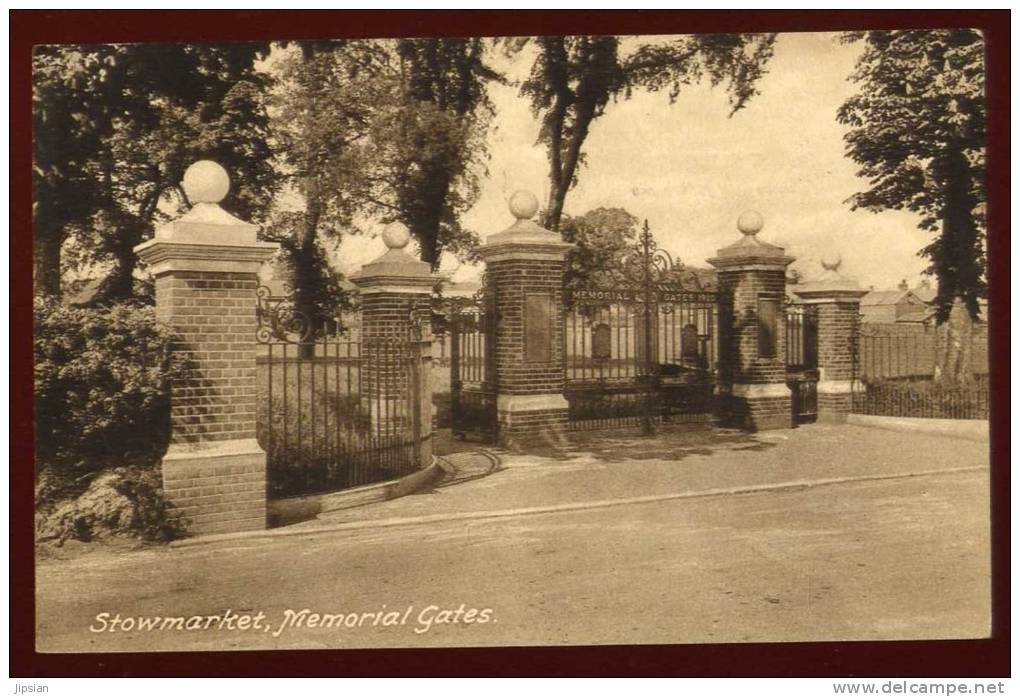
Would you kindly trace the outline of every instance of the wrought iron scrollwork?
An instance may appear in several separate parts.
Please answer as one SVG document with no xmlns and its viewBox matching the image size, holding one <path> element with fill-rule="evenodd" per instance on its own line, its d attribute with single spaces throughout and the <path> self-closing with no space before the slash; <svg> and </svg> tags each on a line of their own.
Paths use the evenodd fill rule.
<svg viewBox="0 0 1020 697">
<path fill-rule="evenodd" d="M 298 344 L 309 341 L 312 337 L 313 330 L 311 319 L 305 314 L 295 309 L 290 297 L 273 296 L 271 289 L 265 286 L 260 286 L 256 289 L 257 307 L 257 319 L 256 340 L 260 343 L 274 343 L 281 342 Z"/>
</svg>

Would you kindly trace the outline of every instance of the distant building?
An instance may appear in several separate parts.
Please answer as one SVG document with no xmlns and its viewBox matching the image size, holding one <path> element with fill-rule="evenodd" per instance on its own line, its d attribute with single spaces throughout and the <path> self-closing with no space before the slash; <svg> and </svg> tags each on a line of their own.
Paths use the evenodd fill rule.
<svg viewBox="0 0 1020 697">
<path fill-rule="evenodd" d="M 874 324 L 917 324 L 929 327 L 934 326 L 936 310 L 935 303 L 937 292 L 932 286 L 926 278 L 916 288 L 910 288 L 904 279 L 895 290 L 872 290 L 861 299 L 862 322 Z M 988 304 L 986 300 L 979 300 L 980 322 L 987 321 Z"/>
<path fill-rule="evenodd" d="M 861 298 L 861 309 L 862 321 L 866 323 L 895 323 L 901 321 L 915 321 L 920 314 L 929 311 L 929 304 L 908 288 L 904 280 L 896 290 L 889 290 L 871 291 Z"/>
</svg>

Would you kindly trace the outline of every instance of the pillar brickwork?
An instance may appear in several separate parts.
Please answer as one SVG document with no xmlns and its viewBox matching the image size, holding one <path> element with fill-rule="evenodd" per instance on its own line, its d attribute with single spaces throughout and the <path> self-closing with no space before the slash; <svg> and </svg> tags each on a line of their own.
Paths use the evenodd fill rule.
<svg viewBox="0 0 1020 697">
<path fill-rule="evenodd" d="M 381 235 L 388 251 L 349 277 L 360 291 L 362 359 L 362 397 L 371 416 L 373 431 L 384 435 L 404 428 L 414 416 L 408 396 L 415 386 L 422 397 L 418 405 L 420 466 L 430 464 L 432 451 L 431 438 L 431 387 L 428 383 L 432 347 L 430 299 L 435 280 L 429 264 L 413 257 L 405 251 L 411 236 L 403 224 L 393 222 Z M 420 363 L 415 369 L 407 363 L 415 356 Z M 413 355 L 408 353 L 412 348 L 409 342 L 418 342 Z M 408 382 L 413 378 L 419 381 L 416 386 Z"/>
<path fill-rule="evenodd" d="M 230 187 L 226 173 L 218 164 L 206 160 L 190 166 L 182 183 L 193 206 L 186 214 L 157 230 L 154 238 L 134 248 L 155 278 L 157 318 L 174 330 L 173 352 L 187 360 L 187 373 L 171 385 L 171 443 L 161 462 L 166 498 L 183 517 L 187 532 L 191 535 L 261 529 L 266 527 L 266 456 L 256 440 L 256 275 L 262 263 L 276 252 L 277 244 L 256 242 L 256 227 L 234 217 L 218 206 Z"/>
<path fill-rule="evenodd" d="M 717 270 L 721 306 L 720 315 L 720 398 L 724 421 L 749 430 L 761 430 L 792 427 L 792 410 L 790 390 L 786 383 L 785 310 L 786 268 L 794 259 L 785 255 L 783 248 L 759 240 L 756 235 L 764 225 L 760 215 L 751 211 L 740 216 L 737 227 L 744 236 L 740 241 L 719 250 L 716 257 L 708 260 Z M 768 309 L 773 319 L 767 339 L 762 337 L 762 324 L 768 324 L 765 314 Z"/>
<path fill-rule="evenodd" d="M 510 199 L 510 211 L 518 220 L 505 231 L 489 236 L 480 252 L 486 263 L 488 290 L 492 295 L 495 315 L 494 354 L 499 441 L 505 447 L 519 447 L 526 443 L 560 440 L 565 430 L 568 418 L 568 404 L 564 395 L 565 332 L 563 318 L 563 283 L 566 255 L 573 245 L 563 242 L 558 234 L 543 228 L 531 220 L 538 208 L 537 200 L 529 192 L 517 192 Z"/>
<path fill-rule="evenodd" d="M 818 420 L 822 422 L 843 423 L 852 409 L 853 351 L 854 334 L 859 328 L 860 300 L 868 292 L 860 288 L 856 281 L 839 274 L 840 261 L 822 261 L 824 272 L 818 279 L 799 285 L 794 292 L 802 303 L 815 306 L 817 314 L 817 354 L 819 377 L 817 386 Z"/>
</svg>

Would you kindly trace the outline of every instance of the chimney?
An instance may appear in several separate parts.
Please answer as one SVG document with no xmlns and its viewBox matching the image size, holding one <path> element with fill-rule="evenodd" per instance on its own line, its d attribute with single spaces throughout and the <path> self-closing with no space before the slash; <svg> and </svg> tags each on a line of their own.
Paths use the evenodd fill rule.
<svg viewBox="0 0 1020 697">
<path fill-rule="evenodd" d="M 921 280 L 920 285 L 921 289 L 930 289 L 930 280 L 926 278 Z"/>
<path fill-rule="evenodd" d="M 902 279 L 898 286 L 898 289 L 903 291 L 908 290 L 909 287 L 907 283 L 906 279 Z"/>
</svg>

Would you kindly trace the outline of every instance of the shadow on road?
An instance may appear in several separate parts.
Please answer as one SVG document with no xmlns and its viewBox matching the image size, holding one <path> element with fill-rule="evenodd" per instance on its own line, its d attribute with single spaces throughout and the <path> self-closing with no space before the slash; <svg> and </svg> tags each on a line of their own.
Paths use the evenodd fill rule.
<svg viewBox="0 0 1020 697">
<path fill-rule="evenodd" d="M 740 451 L 761 452 L 775 447 L 776 443 L 759 438 L 756 434 L 738 430 L 709 427 L 676 426 L 660 428 L 653 436 L 643 436 L 632 432 L 608 431 L 571 432 L 563 444 L 554 445 L 548 444 L 529 449 L 527 454 L 557 460 L 566 460 L 584 457 L 610 463 L 632 460 L 666 460 L 677 461 L 693 456 L 711 456 L 719 452 Z"/>
</svg>

